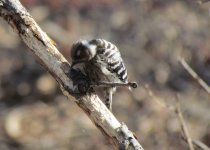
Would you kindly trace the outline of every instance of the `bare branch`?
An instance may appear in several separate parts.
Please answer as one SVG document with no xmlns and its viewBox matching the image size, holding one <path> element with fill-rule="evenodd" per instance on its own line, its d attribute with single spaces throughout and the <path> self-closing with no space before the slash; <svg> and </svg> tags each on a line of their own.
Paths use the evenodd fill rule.
<svg viewBox="0 0 210 150">
<path fill-rule="evenodd" d="M 177 97 L 178 103 L 179 104 L 175 107 L 176 106 L 171 106 L 169 105 L 163 100 L 155 95 L 149 87 L 150 86 L 146 84 L 146 85 L 143 86 L 152 100 L 153 100 L 158 104 L 164 108 L 169 110 L 176 114 L 177 114 L 177 116 L 179 120 L 182 130 L 184 134 L 183 139 L 188 143 L 190 150 L 194 150 L 193 146 L 192 145 L 192 144 L 197 147 L 198 147 L 203 150 L 210 150 L 210 148 L 206 145 L 200 141 L 192 139 L 191 138 L 189 134 L 188 129 L 185 122 L 184 118 L 182 114 L 180 106 L 179 97 Z"/>
<path fill-rule="evenodd" d="M 79 87 L 76 83 L 77 83 L 77 79 L 72 77 L 82 75 L 77 72 L 73 72 L 77 75 L 72 75 L 69 70 L 70 66 L 68 62 L 57 49 L 53 41 L 48 37 L 46 33 L 42 31 L 32 17 L 21 4 L 18 0 L 0 0 L 0 16 L 9 24 L 25 43 L 29 47 L 31 51 L 40 61 L 43 66 L 56 80 L 59 84 L 64 94 L 71 100 L 71 95 L 75 96 L 75 101 L 80 108 L 85 112 L 96 126 L 103 134 L 106 137 L 114 144 L 116 148 L 120 149 L 139 150 L 143 150 L 142 146 L 139 143 L 132 133 L 125 124 L 119 122 L 115 117 L 106 107 L 96 94 L 94 92 L 81 96 L 77 95 Z"/>
<path fill-rule="evenodd" d="M 176 96 L 177 100 L 177 105 L 175 113 L 177 114 L 179 121 L 181 125 L 182 130 L 184 134 L 184 137 L 186 137 L 188 145 L 189 145 L 189 148 L 190 150 L 194 150 L 193 143 L 192 145 L 192 140 L 189 133 L 188 129 L 183 116 L 181 110 L 180 102 L 180 98 L 179 95 Z"/>
<path fill-rule="evenodd" d="M 208 94 L 209 96 L 210 94 L 210 88 L 206 82 L 201 79 L 198 75 L 187 63 L 184 59 L 185 58 L 179 58 L 178 60 L 179 62 L 188 73 L 195 79 L 198 83 Z"/>
<path fill-rule="evenodd" d="M 192 142 L 195 147 L 200 149 L 203 150 L 210 150 L 210 148 L 208 146 L 201 142 L 202 141 L 192 139 Z M 187 141 L 186 137 L 183 137 L 183 141 L 184 139 L 187 143 Z"/>
<path fill-rule="evenodd" d="M 166 103 L 158 97 L 155 95 L 154 94 L 150 88 L 148 84 L 142 86 L 145 88 L 145 89 L 147 93 L 150 97 L 150 98 L 156 102 L 158 104 L 164 108 L 169 109 L 171 111 L 175 112 L 175 110 L 174 106 L 171 106 Z"/>
<path fill-rule="evenodd" d="M 202 150 L 210 150 L 210 148 L 206 145 L 200 141 L 196 140 L 192 140 L 192 143 L 196 146 Z"/>
<path fill-rule="evenodd" d="M 201 4 L 209 2 L 210 0 L 197 0 L 198 3 Z"/>
</svg>

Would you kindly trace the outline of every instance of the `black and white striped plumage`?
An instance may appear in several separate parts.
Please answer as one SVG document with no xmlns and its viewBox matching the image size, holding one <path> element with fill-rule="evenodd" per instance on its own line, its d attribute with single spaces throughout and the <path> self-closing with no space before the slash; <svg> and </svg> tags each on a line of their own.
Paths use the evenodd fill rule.
<svg viewBox="0 0 210 150">
<path fill-rule="evenodd" d="M 73 44 L 71 51 L 72 63 L 72 65 L 78 64 L 80 70 L 82 70 L 89 78 L 92 82 L 105 82 L 122 83 L 126 83 L 128 82 L 127 75 L 127 71 L 124 64 L 119 51 L 117 47 L 113 44 L 112 43 L 102 39 L 95 39 L 93 40 L 81 40 Z M 112 95 L 114 91 L 115 93 L 116 87 L 112 86 L 114 87 L 108 87 L 104 88 L 106 101 L 106 105 L 111 111 Z"/>
</svg>

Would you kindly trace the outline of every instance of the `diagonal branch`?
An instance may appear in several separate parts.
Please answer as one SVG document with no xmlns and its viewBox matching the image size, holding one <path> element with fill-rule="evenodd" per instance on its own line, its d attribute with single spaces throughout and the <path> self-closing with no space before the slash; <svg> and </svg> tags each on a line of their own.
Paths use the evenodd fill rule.
<svg viewBox="0 0 210 150">
<path fill-rule="evenodd" d="M 197 82 L 208 94 L 209 96 L 210 94 L 210 88 L 206 82 L 200 77 L 199 76 L 187 63 L 184 58 L 178 58 L 179 63 L 180 63 L 185 70 L 194 78 Z"/>
<path fill-rule="evenodd" d="M 175 111 L 176 115 L 177 114 L 179 121 L 181 125 L 182 130 L 184 134 L 184 137 L 186 137 L 186 140 L 189 146 L 189 148 L 190 150 L 194 150 L 192 139 L 191 139 L 189 131 L 185 121 L 181 110 L 180 97 L 177 93 L 176 97 L 177 99 L 177 105 Z"/>
<path fill-rule="evenodd" d="M 175 106 L 168 105 L 164 100 L 156 96 L 150 88 L 148 84 L 143 85 L 143 86 L 148 94 L 149 97 L 153 100 L 159 105 L 166 109 L 167 109 L 176 114 L 179 120 L 183 134 L 183 140 L 185 140 L 188 144 L 190 150 L 194 150 L 194 148 L 193 146 L 200 148 L 202 150 L 210 150 L 210 148 L 206 145 L 200 141 L 199 140 L 195 140 L 191 138 L 186 124 L 185 120 L 181 111 L 181 109 L 179 95 L 177 95 L 177 105 Z"/>
<path fill-rule="evenodd" d="M 104 136 L 108 138 L 115 147 L 119 149 L 139 150 L 143 150 L 142 146 L 139 143 L 132 133 L 125 124 L 119 122 L 115 117 L 106 107 L 96 94 L 94 92 L 81 96 L 75 94 L 80 89 L 77 85 L 78 80 L 77 79 L 81 74 L 75 71 L 73 75 L 69 72 L 70 65 L 60 52 L 56 49 L 54 42 L 48 37 L 46 33 L 42 31 L 32 17 L 21 4 L 18 0 L 0 0 L 0 17 L 4 19 L 14 30 L 20 37 L 30 49 L 33 54 L 39 59 L 42 66 L 53 76 L 60 86 L 64 94 L 70 99 L 72 94 L 76 98 L 75 101 L 80 108 L 85 112 L 96 126 L 103 134 Z"/>
<path fill-rule="evenodd" d="M 197 0 L 198 3 L 201 4 L 209 2 L 210 0 Z"/>
</svg>

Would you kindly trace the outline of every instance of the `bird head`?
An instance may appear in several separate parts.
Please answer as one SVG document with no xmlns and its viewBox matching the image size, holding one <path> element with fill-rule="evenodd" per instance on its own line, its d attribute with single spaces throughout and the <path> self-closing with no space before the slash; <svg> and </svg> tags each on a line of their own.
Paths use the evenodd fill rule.
<svg viewBox="0 0 210 150">
<path fill-rule="evenodd" d="M 80 63 L 84 63 L 90 61 L 96 54 L 96 45 L 86 40 L 81 40 L 79 41 L 74 44 L 73 45 L 71 49 L 72 66 L 72 67 L 77 64 Z"/>
</svg>

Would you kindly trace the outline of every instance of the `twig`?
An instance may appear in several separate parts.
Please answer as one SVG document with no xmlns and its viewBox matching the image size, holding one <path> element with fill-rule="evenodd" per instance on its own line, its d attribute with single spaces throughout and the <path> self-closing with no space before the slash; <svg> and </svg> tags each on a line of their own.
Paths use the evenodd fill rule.
<svg viewBox="0 0 210 150">
<path fill-rule="evenodd" d="M 199 148 L 203 150 L 210 150 L 210 148 L 206 145 L 200 141 L 196 140 L 192 140 L 192 143 Z"/>
<path fill-rule="evenodd" d="M 192 142 L 194 146 L 202 150 L 210 150 L 210 148 L 206 145 L 200 141 L 192 139 Z M 185 138 L 183 135 L 183 140 L 187 142 L 186 136 Z"/>
<path fill-rule="evenodd" d="M 171 106 L 166 103 L 162 100 L 156 96 L 154 94 L 150 88 L 148 84 L 142 84 L 145 89 L 147 93 L 151 98 L 153 100 L 158 104 L 164 108 L 169 109 L 171 111 L 175 112 L 175 110 L 174 106 Z"/>
<path fill-rule="evenodd" d="M 197 0 L 198 3 L 201 4 L 209 2 L 210 0 Z"/>
<path fill-rule="evenodd" d="M 200 78 L 196 72 L 190 67 L 184 59 L 185 58 L 179 58 L 178 60 L 179 62 L 188 73 L 194 78 L 197 82 L 208 94 L 209 96 L 210 94 L 210 88 L 206 82 Z"/>
<path fill-rule="evenodd" d="M 150 89 L 148 84 L 142 84 L 148 94 L 152 100 L 153 100 L 158 104 L 162 106 L 162 107 L 167 109 L 171 111 L 176 114 L 177 114 L 177 116 L 179 120 L 182 130 L 184 134 L 184 137 L 183 135 L 185 142 L 186 140 L 189 146 L 190 150 L 193 150 L 193 148 L 192 144 L 197 147 L 198 147 L 203 150 L 210 150 L 210 148 L 206 145 L 200 141 L 191 139 L 189 135 L 189 133 L 183 116 L 181 111 L 179 99 L 178 102 L 178 103 L 176 107 L 172 106 L 169 105 L 160 98 L 155 95 L 154 94 L 151 89 Z"/>
<path fill-rule="evenodd" d="M 193 143 L 192 145 L 192 140 L 189 133 L 188 129 L 183 116 L 181 110 L 180 102 L 180 98 L 178 94 L 177 95 L 176 97 L 177 101 L 176 109 L 175 113 L 177 114 L 179 121 L 181 125 L 182 130 L 184 134 L 184 137 L 186 137 L 188 145 L 189 145 L 189 149 L 192 150 L 194 150 Z"/>
<path fill-rule="evenodd" d="M 121 147 L 125 149 L 126 147 L 130 150 L 143 150 L 142 146 L 139 143 L 132 133 L 125 124 L 119 122 L 115 117 L 106 107 L 103 103 L 95 93 L 88 93 L 82 96 L 74 95 L 72 94 L 78 93 L 78 88 L 76 79 L 72 79 L 69 73 L 70 65 L 60 52 L 56 48 L 53 41 L 48 37 L 46 33 L 42 31 L 32 17 L 21 4 L 18 0 L 0 0 L 0 17 L 4 19 L 14 30 L 20 37 L 30 49 L 33 54 L 38 58 L 45 69 L 53 76 L 60 86 L 64 95 L 66 95 L 68 99 L 71 99 L 71 95 L 75 96 L 77 105 L 86 113 L 91 120 L 102 133 L 106 137 L 113 143 L 116 148 L 120 149 Z"/>
<path fill-rule="evenodd" d="M 201 5 L 210 1 L 210 0 L 195 0 L 195 2 L 199 4 L 200 5 Z"/>
</svg>

